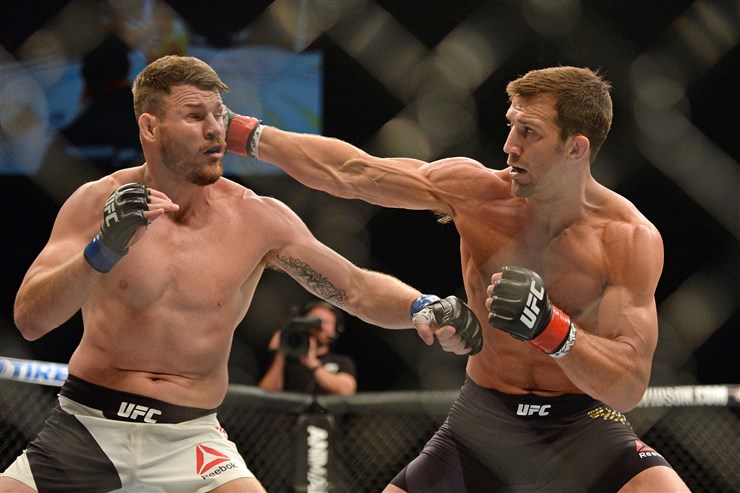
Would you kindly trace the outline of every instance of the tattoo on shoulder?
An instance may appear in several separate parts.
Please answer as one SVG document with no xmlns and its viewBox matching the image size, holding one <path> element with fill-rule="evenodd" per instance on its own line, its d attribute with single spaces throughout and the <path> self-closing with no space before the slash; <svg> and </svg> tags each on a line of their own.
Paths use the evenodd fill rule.
<svg viewBox="0 0 740 493">
<path fill-rule="evenodd" d="M 335 286 L 325 277 L 315 270 L 309 265 L 301 260 L 288 257 L 277 256 L 278 261 L 281 263 L 284 271 L 296 279 L 304 285 L 311 291 L 327 301 L 332 301 L 340 305 L 348 299 L 345 291 Z"/>
</svg>

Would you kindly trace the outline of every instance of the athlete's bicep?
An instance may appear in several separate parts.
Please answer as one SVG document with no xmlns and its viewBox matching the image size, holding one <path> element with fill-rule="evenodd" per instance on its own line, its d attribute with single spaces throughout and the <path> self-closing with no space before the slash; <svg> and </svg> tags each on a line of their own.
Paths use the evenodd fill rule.
<svg viewBox="0 0 740 493">
<path fill-rule="evenodd" d="M 409 312 L 412 302 L 422 293 L 392 276 L 360 268 L 316 239 L 298 217 L 284 206 L 273 208 L 275 220 L 280 226 L 273 226 L 270 231 L 273 245 L 264 258 L 268 266 L 285 272 L 306 288 L 310 292 L 324 299 L 369 323 L 388 328 L 410 328 Z"/>
<path fill-rule="evenodd" d="M 269 217 L 269 231 L 264 231 L 273 240 L 273 248 L 265 255 L 266 266 L 286 273 L 313 294 L 341 306 L 348 300 L 347 287 L 352 280 L 352 272 L 358 268 L 344 258 L 316 239 L 302 220 L 283 203 L 270 199 L 264 199 Z"/>
<path fill-rule="evenodd" d="M 657 310 L 654 295 L 663 266 L 662 242 L 656 230 L 651 227 L 623 225 L 615 228 L 607 242 L 607 255 L 609 259 L 609 282 L 605 290 L 599 307 L 598 318 L 599 335 L 631 344 L 634 348 L 637 356 L 649 364 L 657 343 L 658 329 Z"/>
<path fill-rule="evenodd" d="M 429 210 L 453 216 L 463 201 L 470 200 L 470 187 L 478 178 L 478 173 L 485 169 L 482 164 L 467 158 L 455 157 L 429 163 L 411 158 L 379 158 L 368 155 L 362 155 L 346 161 L 341 167 L 341 184 L 336 195 L 348 198 L 360 199 L 380 206 L 416 210 Z"/>
<path fill-rule="evenodd" d="M 636 356 L 641 360 L 649 361 L 653 354 L 657 343 L 658 327 L 654 296 L 638 295 L 627 286 L 617 285 L 608 287 L 605 291 L 600 304 L 598 318 L 599 336 L 626 343 L 633 347 Z"/>
</svg>

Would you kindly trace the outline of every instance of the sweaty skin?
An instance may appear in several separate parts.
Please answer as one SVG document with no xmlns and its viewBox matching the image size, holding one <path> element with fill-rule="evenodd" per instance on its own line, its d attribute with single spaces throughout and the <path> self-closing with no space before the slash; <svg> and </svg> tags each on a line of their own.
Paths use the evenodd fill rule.
<svg viewBox="0 0 740 493">
<path fill-rule="evenodd" d="M 259 158 L 276 164 L 305 185 L 345 198 L 358 198 L 381 206 L 434 211 L 452 217 L 461 239 L 462 272 L 468 303 L 484 326 L 484 350 L 468 359 L 467 372 L 477 384 L 509 393 L 534 393 L 542 396 L 584 392 L 621 411 L 632 409 L 640 399 L 648 384 L 652 356 L 657 342 L 657 318 L 654 293 L 663 265 L 663 248 L 659 232 L 629 201 L 596 182 L 590 174 L 588 138 L 579 134 L 562 141 L 555 120 L 554 100 L 543 95 L 529 100 L 515 99 L 507 114 L 511 129 L 504 147 L 510 167 L 494 171 L 471 159 L 459 157 L 429 163 L 407 158 L 377 158 L 342 141 L 315 136 L 294 134 L 266 126 L 260 139 Z M 487 289 L 504 265 L 519 265 L 535 270 L 545 278 L 551 301 L 570 316 L 579 329 L 576 343 L 568 356 L 556 361 L 529 344 L 488 326 Z"/>
<path fill-rule="evenodd" d="M 227 365 L 233 333 L 249 306 L 264 268 L 282 269 L 313 293 L 374 324 L 390 328 L 410 328 L 409 307 L 420 292 L 394 278 L 358 268 L 316 240 L 299 217 L 280 201 L 260 196 L 233 181 L 220 177 L 225 131 L 221 114 L 224 106 L 218 93 L 187 86 L 176 86 L 168 97 L 164 119 L 145 112 L 139 119 L 141 139 L 147 162 L 142 166 L 121 170 L 98 181 L 83 185 L 62 206 L 47 244 L 30 267 L 16 296 L 15 323 L 26 339 L 34 340 L 57 327 L 81 308 L 84 322 L 83 338 L 69 361 L 69 373 L 95 384 L 155 398 L 174 404 L 209 409 L 220 405 L 228 386 Z M 93 270 L 83 257 L 83 248 L 99 231 L 105 200 L 117 187 L 134 181 L 150 187 L 149 226 L 138 230 L 126 255 L 106 275 Z M 419 335 L 430 345 L 433 341 L 431 327 L 418 327 Z"/>
</svg>

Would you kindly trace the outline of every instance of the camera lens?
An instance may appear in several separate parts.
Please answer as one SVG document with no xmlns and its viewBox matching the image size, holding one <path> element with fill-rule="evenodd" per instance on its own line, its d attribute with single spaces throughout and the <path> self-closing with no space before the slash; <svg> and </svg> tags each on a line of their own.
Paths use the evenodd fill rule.
<svg viewBox="0 0 740 493">
<path fill-rule="evenodd" d="M 289 346 L 293 348 L 297 348 L 302 346 L 304 339 L 303 335 L 297 334 L 290 334 L 286 341 Z"/>
</svg>

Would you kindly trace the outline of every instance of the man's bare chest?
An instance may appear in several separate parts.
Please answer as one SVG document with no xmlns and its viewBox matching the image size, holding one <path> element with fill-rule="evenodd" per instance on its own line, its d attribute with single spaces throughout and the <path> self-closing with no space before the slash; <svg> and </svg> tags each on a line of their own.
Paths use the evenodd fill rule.
<svg viewBox="0 0 740 493">
<path fill-rule="evenodd" d="M 202 228 L 198 230 L 183 228 L 151 228 L 139 242 L 129 248 L 129 252 L 110 273 L 109 286 L 134 306 L 143 308 L 149 303 L 163 303 L 198 308 L 217 307 L 248 294 L 241 291 L 252 278 L 261 274 L 265 248 L 257 241 L 246 241 L 238 232 L 215 228 Z"/>
<path fill-rule="evenodd" d="M 496 234 L 482 235 L 474 233 L 462 237 L 463 249 L 463 260 L 469 272 L 476 272 L 481 284 L 480 289 L 485 289 L 493 274 L 500 272 L 504 266 L 520 266 L 536 271 L 544 278 L 550 299 L 573 317 L 594 316 L 608 280 L 608 264 L 600 237 L 594 228 L 567 228 L 554 235 L 545 235 L 530 231 L 512 228 L 509 233 L 499 230 Z"/>
</svg>

